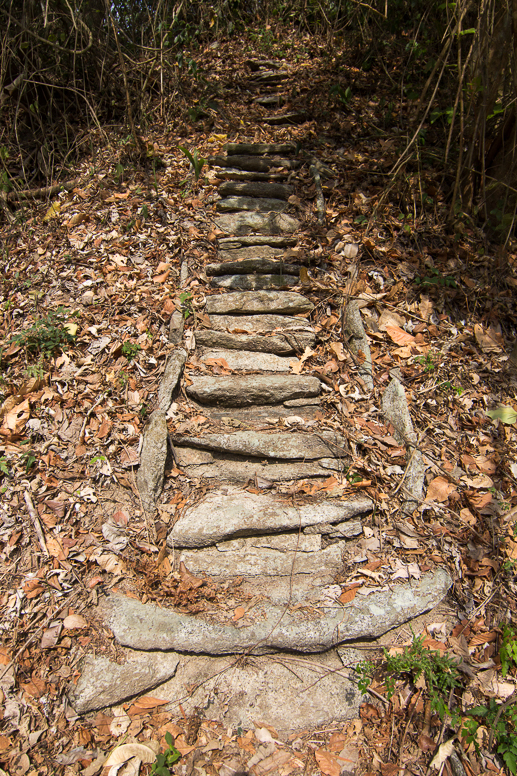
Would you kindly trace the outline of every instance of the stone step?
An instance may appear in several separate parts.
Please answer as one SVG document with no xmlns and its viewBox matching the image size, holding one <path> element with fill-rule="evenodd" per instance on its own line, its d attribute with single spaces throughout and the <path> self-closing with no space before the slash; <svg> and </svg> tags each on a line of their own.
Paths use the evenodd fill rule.
<svg viewBox="0 0 517 776">
<path fill-rule="evenodd" d="M 342 523 L 372 510 L 373 502 L 368 497 L 358 494 L 342 500 L 334 499 L 324 499 L 311 503 L 293 505 L 291 499 L 271 494 L 255 494 L 237 487 L 229 486 L 218 490 L 212 490 L 194 505 L 186 508 L 169 533 L 167 541 L 170 546 L 182 548 L 196 548 L 212 546 L 220 542 L 236 538 L 300 531 L 304 528 L 324 524 Z"/>
<path fill-rule="evenodd" d="M 208 314 L 235 314 L 264 313 L 279 314 L 286 313 L 292 315 L 298 313 L 307 313 L 314 309 L 313 303 L 305 297 L 300 294 L 292 292 L 274 292 L 251 292 L 231 293 L 218 296 L 209 296 L 206 301 L 206 310 Z"/>
<path fill-rule="evenodd" d="M 407 583 L 391 584 L 366 596 L 357 595 L 352 602 L 346 604 L 321 602 L 316 609 L 312 603 L 309 618 L 303 606 L 286 612 L 286 605 L 276 605 L 258 600 L 246 613 L 245 622 L 217 622 L 215 612 L 208 618 L 201 615 L 193 616 L 149 604 L 144 604 L 126 596 L 112 595 L 102 604 L 102 612 L 106 625 L 111 628 L 118 644 L 140 650 L 173 650 L 182 652 L 215 655 L 247 653 L 262 654 L 283 650 L 311 653 L 323 652 L 350 641 L 376 637 L 431 609 L 442 601 L 452 582 L 446 569 L 438 568 L 423 575 L 420 580 Z"/>
<path fill-rule="evenodd" d="M 279 94 L 274 94 L 256 98 L 254 101 L 257 104 L 265 107 L 272 106 L 279 106 L 283 104 L 286 100 L 285 95 Z"/>
<path fill-rule="evenodd" d="M 252 235 L 254 236 L 235 236 L 223 238 L 219 238 L 218 243 L 220 248 L 224 250 L 237 249 L 242 249 L 246 247 L 251 247 L 262 246 L 276 248 L 284 248 L 291 247 L 296 245 L 296 238 L 285 236 Z"/>
<path fill-rule="evenodd" d="M 215 287 L 224 288 L 232 290 L 241 290 L 245 291 L 283 289 L 299 286 L 300 280 L 298 276 L 285 274 L 271 275 L 267 274 L 251 275 L 238 274 L 236 275 L 229 275 L 217 276 L 212 279 L 210 283 L 211 287 Z"/>
<path fill-rule="evenodd" d="M 226 181 L 219 186 L 218 192 L 221 196 L 236 195 L 242 195 L 252 197 L 259 197 L 274 198 L 286 200 L 294 193 L 293 187 L 285 184 L 275 183 L 253 182 Z"/>
<path fill-rule="evenodd" d="M 267 144 L 269 143 L 227 143 L 224 147 L 228 155 L 270 155 L 294 154 L 296 151 L 296 145 L 293 143 Z"/>
<path fill-rule="evenodd" d="M 260 353 L 242 350 L 222 349 L 203 349 L 199 357 L 199 361 L 203 363 L 212 360 L 224 359 L 230 370 L 235 371 L 243 370 L 255 372 L 259 370 L 267 372 L 282 372 L 291 373 L 291 364 L 298 364 L 298 359 L 288 358 L 265 352 Z"/>
<path fill-rule="evenodd" d="M 232 334 L 224 331 L 210 330 L 198 330 L 195 335 L 196 343 L 200 346 L 211 348 L 219 348 L 240 351 L 251 351 L 255 353 L 269 353 L 279 355 L 302 354 L 306 347 L 312 347 L 315 342 L 315 334 L 308 332 L 293 332 L 270 336 L 239 334 Z"/>
<path fill-rule="evenodd" d="M 250 273 L 267 274 L 279 274 L 286 272 L 292 275 L 300 275 L 300 266 L 295 264 L 287 263 L 281 260 L 276 261 L 264 258 L 247 258 L 232 260 L 227 259 L 226 256 L 234 252 L 224 250 L 225 260 L 220 263 L 214 263 L 206 265 L 205 269 L 206 275 L 211 277 L 225 275 L 229 273 L 236 274 L 246 274 Z"/>
<path fill-rule="evenodd" d="M 289 125 L 304 123 L 309 120 L 309 118 L 306 113 L 299 111 L 294 111 L 292 112 L 280 115 L 273 115 L 265 117 L 262 120 L 266 123 L 272 126 Z"/>
<path fill-rule="evenodd" d="M 280 70 L 283 64 L 274 60 L 258 59 L 249 59 L 244 63 L 253 71 L 259 71 L 264 68 L 268 70 Z"/>
<path fill-rule="evenodd" d="M 324 568 L 331 574 L 337 574 L 342 567 L 342 556 L 346 542 L 338 542 L 323 549 L 320 535 L 306 535 L 291 534 L 272 537 L 242 538 L 220 543 L 214 547 L 198 550 L 182 550 L 180 556 L 190 572 L 196 575 L 204 573 L 209 568 L 211 576 L 228 578 L 242 576 L 247 578 L 259 576 L 272 577 L 285 577 L 294 574 L 314 575 Z M 363 531 L 360 521 L 350 521 L 350 538 L 357 536 Z"/>
<path fill-rule="evenodd" d="M 216 205 L 217 210 L 221 212 L 244 211 L 271 212 L 283 212 L 287 208 L 287 204 L 284 200 L 271 198 L 260 198 L 241 196 L 231 196 L 218 201 Z"/>
<path fill-rule="evenodd" d="M 279 83 L 286 80 L 290 77 L 288 71 L 276 71 L 272 70 L 270 71 L 260 72 L 256 75 L 250 79 L 251 83 L 258 85 L 270 84 L 274 84 Z"/>
<path fill-rule="evenodd" d="M 322 417 L 319 397 L 305 399 L 305 403 L 293 407 L 289 402 L 274 404 L 254 404 L 250 406 L 211 406 L 194 403 L 199 413 L 233 428 L 248 428 L 263 427 L 264 423 L 277 423 L 282 420 L 288 427 L 296 426 L 314 422 Z"/>
<path fill-rule="evenodd" d="M 271 334 L 279 335 L 287 331 L 292 332 L 305 332 L 314 334 L 313 327 L 306 318 L 283 314 L 226 315 L 222 315 L 211 313 L 209 317 L 211 327 L 215 330 L 238 334 L 248 333 L 253 334 Z M 285 305 L 284 299 L 280 304 Z M 221 297 L 210 297 L 213 299 Z"/>
<path fill-rule="evenodd" d="M 217 166 L 225 168 L 230 167 L 253 172 L 267 172 L 278 169 L 291 170 L 297 169 L 302 164 L 298 160 L 279 157 L 268 157 L 248 155 L 244 156 L 231 155 L 226 157 L 222 156 L 217 156 L 209 157 L 208 161 L 211 166 Z"/>
<path fill-rule="evenodd" d="M 274 173 L 270 172 L 256 172 L 248 170 L 226 167 L 215 171 L 215 178 L 222 180 L 261 181 L 283 181 L 287 179 L 290 174 L 287 172 L 278 172 Z"/>
<path fill-rule="evenodd" d="M 285 214 L 246 212 L 241 212 L 222 215 L 214 219 L 214 223 L 217 228 L 223 232 L 234 235 L 249 235 L 256 232 L 266 235 L 279 235 L 293 233 L 299 229 L 301 224 L 299 220 L 289 215 Z"/>
<path fill-rule="evenodd" d="M 316 377 L 292 375 L 287 376 L 277 375 L 260 375 L 246 376 L 194 376 L 190 378 L 192 382 L 186 388 L 187 395 L 203 405 L 226 407 L 250 407 L 254 405 L 277 405 L 290 399 L 307 398 L 318 396 L 320 392 L 321 384 Z"/>
<path fill-rule="evenodd" d="M 255 458 L 244 460 L 236 456 L 176 445 L 175 449 L 177 465 L 188 477 L 203 479 L 214 479 L 219 482 L 244 483 L 258 479 L 259 483 L 283 483 L 301 479 L 326 478 L 334 472 L 340 472 L 344 466 L 337 460 L 333 458 L 319 459 L 313 462 L 280 462 L 262 461 Z M 333 534 L 330 530 L 325 533 Z"/>
<path fill-rule="evenodd" d="M 270 259 L 282 256 L 285 251 L 283 248 L 266 245 L 251 245 L 230 249 L 220 248 L 218 254 L 221 262 L 232 261 L 238 261 L 242 259 Z"/>
<path fill-rule="evenodd" d="M 314 460 L 320 458 L 327 458 L 335 456 L 337 450 L 342 450 L 344 457 L 346 441 L 344 437 L 327 431 L 317 435 L 312 433 L 288 433 L 284 432 L 274 433 L 247 431 L 238 431 L 233 433 L 217 434 L 207 434 L 197 437 L 172 434 L 172 438 L 175 443 L 210 451 L 216 451 L 263 458 L 298 460 Z"/>
</svg>

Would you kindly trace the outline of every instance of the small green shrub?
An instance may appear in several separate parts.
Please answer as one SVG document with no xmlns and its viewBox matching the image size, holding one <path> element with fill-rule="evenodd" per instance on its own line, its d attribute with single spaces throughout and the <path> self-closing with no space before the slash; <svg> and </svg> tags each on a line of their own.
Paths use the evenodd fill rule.
<svg viewBox="0 0 517 776">
<path fill-rule="evenodd" d="M 69 311 L 60 305 L 56 310 L 49 312 L 44 316 L 35 320 L 31 327 L 12 337 L 7 341 L 6 346 L 13 344 L 21 346 L 30 354 L 42 354 L 46 357 L 51 357 L 59 350 L 63 350 L 74 342 L 76 325 L 68 323 Z"/>
<path fill-rule="evenodd" d="M 165 737 L 168 747 L 164 752 L 157 755 L 157 759 L 153 764 L 151 770 L 152 776 L 172 776 L 171 771 L 172 766 L 180 759 L 181 755 L 179 751 L 173 746 L 173 738 L 170 732 L 166 731 Z"/>
<path fill-rule="evenodd" d="M 459 685 L 459 676 L 457 667 L 452 659 L 424 647 L 422 637 L 414 637 L 412 645 L 405 648 L 402 654 L 391 655 L 384 648 L 384 658 L 386 697 L 390 700 L 395 690 L 395 684 L 398 677 L 402 675 L 410 675 L 415 682 L 422 674 L 425 680 L 432 708 L 443 719 L 446 713 L 456 721 L 456 716 L 449 711 L 446 700 L 450 691 Z M 359 678 L 359 686 L 363 695 L 367 690 L 373 674 L 372 665 L 369 661 L 364 661 L 356 667 Z"/>
<path fill-rule="evenodd" d="M 132 343 L 128 341 L 123 343 L 122 350 L 122 354 L 127 360 L 129 362 L 133 361 L 138 353 L 141 349 L 141 346 L 137 343 Z"/>
<path fill-rule="evenodd" d="M 197 148 L 192 152 L 187 148 L 182 146 L 178 146 L 179 150 L 187 157 L 193 169 L 196 181 L 198 180 L 201 174 L 203 168 L 207 161 L 206 159 L 199 155 Z"/>
</svg>

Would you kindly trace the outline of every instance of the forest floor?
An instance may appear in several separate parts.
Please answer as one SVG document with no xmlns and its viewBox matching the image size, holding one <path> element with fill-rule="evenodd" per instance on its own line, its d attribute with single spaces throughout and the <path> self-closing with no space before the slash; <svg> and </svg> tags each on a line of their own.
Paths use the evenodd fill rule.
<svg viewBox="0 0 517 776">
<path fill-rule="evenodd" d="M 164 745 L 167 730 L 182 758 L 172 769 L 183 776 L 198 772 L 222 776 L 236 774 L 242 753 L 252 759 L 266 743 L 271 754 L 248 767 L 255 774 L 422 774 L 435 770 L 446 774 L 504 772 L 504 763 L 515 774 L 517 646 L 515 564 L 517 560 L 517 485 L 516 382 L 509 356 L 517 322 L 517 264 L 511 245 L 502 250 L 466 217 L 448 218 L 450 188 L 455 174 L 435 167 L 440 132 L 426 125 L 418 157 L 385 188 L 414 123 L 415 102 L 400 97 L 383 65 L 361 70 L 359 55 L 329 56 L 325 46 L 299 36 L 287 44 L 271 32 L 242 43 L 223 42 L 196 53 L 197 75 L 181 78 L 141 129 L 150 153 L 147 165 L 132 163 L 128 131 L 113 128 L 89 132 L 90 148 L 76 164 L 74 188 L 48 199 L 17 203 L 14 221 L 2 225 L 0 481 L 1 605 L 3 642 L 0 652 L 1 733 L 0 762 L 10 776 L 99 773 L 110 750 L 122 739 Z M 192 718 L 151 696 L 108 712 L 77 719 L 64 696 L 85 651 L 104 649 L 112 634 L 94 628 L 90 614 L 100 592 L 113 589 L 128 570 L 151 569 L 167 530 L 163 511 L 155 527 L 158 541 L 152 542 L 135 484 L 140 433 L 152 408 L 169 345 L 168 324 L 176 307 L 181 261 L 188 256 L 190 274 L 182 302 L 187 338 L 195 307 L 210 290 L 203 269 L 215 256 L 217 234 L 212 223 L 217 180 L 207 165 L 197 181 L 180 146 L 206 157 L 219 153 L 226 142 L 296 142 L 328 165 L 333 174 L 325 186 L 326 222 L 318 225 L 314 214 L 315 188 L 306 168 L 299 173 L 296 206 L 305 223 L 299 242 L 326 263 L 325 302 L 318 310 L 320 344 L 303 371 L 323 374 L 331 391 L 328 406 L 361 439 L 349 477 L 378 502 L 376 521 L 369 530 L 368 563 L 350 581 L 352 590 L 361 583 L 380 584 L 386 565 L 401 578 L 417 578 L 431 564 L 447 565 L 453 578 L 447 613 L 421 631 L 372 654 L 377 668 L 359 718 L 321 730 L 295 731 L 285 742 L 261 719 L 253 731 L 225 729 L 218 720 Z M 420 447 L 428 463 L 425 498 L 412 519 L 401 522 L 399 510 L 405 450 L 383 433 L 376 419 L 380 397 L 394 367 L 399 368 Z M 278 59 L 291 68 L 290 100 L 308 119 L 292 128 L 266 126 L 246 84 L 248 57 Z M 372 350 L 375 388 L 368 400 L 354 400 L 354 366 L 341 342 L 342 302 L 349 297 L 360 299 Z M 182 501 L 185 482 L 178 470 L 167 473 L 178 481 L 170 503 Z M 157 599 L 150 572 L 141 583 L 141 595 Z M 121 551 L 105 549 L 123 530 L 128 540 Z"/>
</svg>

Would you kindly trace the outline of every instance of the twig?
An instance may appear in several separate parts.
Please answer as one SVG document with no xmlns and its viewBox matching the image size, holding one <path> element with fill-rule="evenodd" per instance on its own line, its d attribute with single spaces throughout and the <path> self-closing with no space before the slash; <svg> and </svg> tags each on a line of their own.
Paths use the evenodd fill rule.
<svg viewBox="0 0 517 776">
<path fill-rule="evenodd" d="M 30 517 L 33 523 L 36 534 L 42 551 L 45 556 L 49 558 L 49 553 L 46 545 L 44 536 L 39 519 L 29 493 L 26 489 L 24 493 L 24 498 L 28 511 Z"/>
<path fill-rule="evenodd" d="M 312 164 L 309 169 L 314 181 L 316 188 L 316 208 L 318 216 L 318 222 L 322 225 L 325 221 L 326 213 L 325 200 L 323 194 L 320 174 L 315 164 Z"/>
<path fill-rule="evenodd" d="M 97 400 L 88 410 L 85 416 L 81 429 L 79 437 L 79 445 L 82 445 L 84 442 L 85 431 L 86 425 L 93 411 L 107 396 L 107 392 L 103 392 Z"/>
<path fill-rule="evenodd" d="M 8 202 L 14 202 L 25 199 L 43 199 L 48 196 L 52 196 L 59 193 L 63 190 L 70 191 L 80 183 L 80 178 L 76 178 L 50 186 L 32 189 L 28 189 L 17 191 L 12 191 L 8 193 L 6 198 Z"/>
</svg>

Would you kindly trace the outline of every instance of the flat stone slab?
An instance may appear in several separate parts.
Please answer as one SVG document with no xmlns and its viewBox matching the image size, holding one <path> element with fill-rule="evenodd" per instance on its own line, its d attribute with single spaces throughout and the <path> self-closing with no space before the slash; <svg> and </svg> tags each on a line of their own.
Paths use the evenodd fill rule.
<svg viewBox="0 0 517 776">
<path fill-rule="evenodd" d="M 214 219 L 214 223 L 217 228 L 224 232 L 236 235 L 248 235 L 254 232 L 267 235 L 280 235 L 286 233 L 294 233 L 300 228 L 301 223 L 298 219 L 286 214 L 242 212 L 240 213 L 225 214 Z"/>
<path fill-rule="evenodd" d="M 270 125 L 275 126 L 290 124 L 297 124 L 302 123 L 308 120 L 307 114 L 302 112 L 297 111 L 283 114 L 281 115 L 273 115 L 265 117 L 261 120 Z"/>
<path fill-rule="evenodd" d="M 197 550 L 181 551 L 180 556 L 192 574 L 203 574 L 208 568 L 212 577 L 230 577 L 243 576 L 247 578 L 262 575 L 273 577 L 285 577 L 293 574 L 316 574 L 323 567 L 336 574 L 342 567 L 343 542 L 339 542 L 324 549 L 321 548 L 321 536 L 315 535 L 299 536 L 294 534 L 277 537 L 245 538 L 220 543 L 213 547 Z M 359 522 L 359 534 L 362 529 Z"/>
<path fill-rule="evenodd" d="M 250 275 L 239 274 L 235 275 L 225 275 L 212 278 L 211 287 L 218 287 L 230 289 L 255 290 L 260 290 L 281 289 L 300 285 L 300 280 L 298 276 L 283 274 L 272 275 L 268 274 Z"/>
<path fill-rule="evenodd" d="M 288 171 L 280 172 L 256 172 L 248 170 L 243 170 L 230 167 L 226 167 L 215 170 L 215 177 L 219 179 L 228 180 L 257 181 L 285 181 L 289 175 Z"/>
<path fill-rule="evenodd" d="M 239 315 L 221 315 L 210 313 L 210 322 L 213 329 L 230 333 L 277 334 L 284 331 L 314 333 L 312 326 L 305 318 L 293 316 L 273 314 Z M 285 300 L 279 300 L 284 308 Z M 219 299 L 224 297 L 211 297 Z"/>
<path fill-rule="evenodd" d="M 213 350 L 203 351 L 200 356 L 200 361 L 205 362 L 210 359 L 224 359 L 232 371 L 239 370 L 253 371 L 282 372 L 291 373 L 291 363 L 297 363 L 297 359 L 287 358 L 268 353 L 262 353 L 233 350 L 218 349 L 220 350 Z"/>
<path fill-rule="evenodd" d="M 155 687 L 173 676 L 179 663 L 179 655 L 160 652 L 152 654 L 148 652 L 144 654 L 126 654 L 126 661 L 120 665 L 102 656 L 88 654 L 81 663 L 81 674 L 76 685 L 72 685 L 68 695 L 69 701 L 75 711 L 80 714 L 118 704 L 138 694 Z"/>
<path fill-rule="evenodd" d="M 218 193 L 222 196 L 228 196 L 235 195 L 239 196 L 275 198 L 287 201 L 294 192 L 294 188 L 290 185 L 278 183 L 258 182 L 248 182 L 228 181 L 223 183 L 219 186 Z"/>
<path fill-rule="evenodd" d="M 363 595 L 357 594 L 353 601 L 344 605 L 334 603 L 327 605 L 322 601 L 318 608 L 307 613 L 302 606 L 294 611 L 286 611 L 286 607 L 259 602 L 247 611 L 245 626 L 223 624 L 198 616 L 189 616 L 121 596 L 111 596 L 104 605 L 105 618 L 117 641 L 124 646 L 142 650 L 171 650 L 201 654 L 235 654 L 246 652 L 257 654 L 281 650 L 294 650 L 307 653 L 322 652 L 349 641 L 362 638 L 376 638 L 391 629 L 433 608 L 444 598 L 452 582 L 451 578 L 445 568 L 438 568 L 423 575 L 419 581 L 403 582 Z"/>
<path fill-rule="evenodd" d="M 216 451 L 263 458 L 294 460 L 312 460 L 333 457 L 336 445 L 343 446 L 344 439 L 333 434 L 329 434 L 329 440 L 333 445 L 327 444 L 323 435 L 293 432 L 271 433 L 252 431 L 237 431 L 233 433 L 219 434 L 208 434 L 198 437 L 179 435 L 172 435 L 173 441 L 188 446 L 211 451 Z"/>
<path fill-rule="evenodd" d="M 234 483 L 246 483 L 257 478 L 261 481 L 278 483 L 317 477 L 321 478 L 329 476 L 329 467 L 338 468 L 335 459 L 321 459 L 314 462 L 297 462 L 281 463 L 263 462 L 257 459 L 245 460 L 236 460 L 220 455 L 185 447 L 176 446 L 176 456 L 178 465 L 187 476 L 202 479 L 216 479 L 220 481 Z M 200 453 L 206 456 L 205 460 L 199 460 Z M 331 531 L 321 530 L 325 533 L 334 533 Z"/>
<path fill-rule="evenodd" d="M 226 260 L 221 263 L 213 263 L 206 266 L 205 271 L 208 276 L 224 276 L 230 273 L 235 274 L 243 274 L 252 273 L 280 275 L 287 273 L 286 277 L 299 276 L 300 271 L 300 267 L 296 265 L 264 258 L 245 258 L 238 260 Z M 294 278 L 299 284 L 299 277 Z"/>
<path fill-rule="evenodd" d="M 286 80 L 290 77 L 288 72 L 286 71 L 270 70 L 272 71 L 266 71 L 259 73 L 250 80 L 257 85 L 268 84 L 278 83 L 282 81 Z"/>
<path fill-rule="evenodd" d="M 226 727 L 252 729 L 262 720 L 273 726 L 280 736 L 288 736 L 295 731 L 326 727 L 335 722 L 359 717 L 359 704 L 365 702 L 355 683 L 346 678 L 347 672 L 333 651 L 307 660 L 304 656 L 280 654 L 266 657 L 255 657 L 250 661 L 237 661 L 233 658 L 182 655 L 175 676 L 155 692 L 156 696 L 169 702 L 176 709 L 180 702 L 187 715 L 193 714 L 196 708 L 204 708 L 207 718 L 220 720 Z M 241 772 L 253 772 L 244 766 Z"/>
<path fill-rule="evenodd" d="M 280 199 L 270 198 L 264 198 L 241 196 L 231 196 L 218 201 L 216 206 L 218 211 L 222 212 L 241 211 L 274 212 L 281 213 L 287 208 L 286 202 Z"/>
<path fill-rule="evenodd" d="M 294 292 L 264 292 L 247 292 L 227 294 L 208 297 L 206 303 L 206 313 L 211 314 L 248 314 L 253 313 L 280 314 L 284 313 L 292 315 L 298 313 L 307 313 L 314 309 L 313 303 L 305 297 Z"/>
<path fill-rule="evenodd" d="M 213 166 L 228 167 L 236 167 L 245 170 L 256 172 L 267 172 L 277 168 L 290 170 L 295 169 L 300 166 L 300 162 L 296 160 L 284 158 L 248 155 L 231 155 L 226 157 L 220 156 L 208 157 L 209 164 Z"/>
<path fill-rule="evenodd" d="M 306 397 L 313 397 L 319 395 L 321 386 L 320 381 L 314 377 L 291 375 L 287 376 L 279 375 L 253 375 L 249 376 L 191 376 L 192 383 L 186 387 L 187 394 L 201 404 L 214 405 L 221 407 L 249 407 L 255 405 L 272 405 L 281 403 L 287 400 Z"/>
<path fill-rule="evenodd" d="M 310 332 L 293 332 L 289 335 L 270 336 L 266 337 L 259 335 L 243 335 L 211 330 L 197 330 L 196 335 L 196 342 L 198 346 L 268 353 L 282 355 L 302 353 L 307 346 L 312 347 L 315 341 L 315 335 Z"/>
<path fill-rule="evenodd" d="M 145 510 L 151 512 L 155 511 L 155 502 L 162 490 L 167 452 L 167 438 L 168 434 L 165 409 L 157 409 L 152 414 L 144 432 L 142 447 L 140 455 L 140 465 L 136 477 L 136 484 Z"/>
<path fill-rule="evenodd" d="M 256 245 L 236 247 L 232 249 L 230 246 L 239 245 L 239 243 L 232 242 L 229 247 L 222 246 L 220 241 L 219 257 L 221 262 L 229 262 L 227 261 L 237 262 L 244 259 L 273 259 L 282 256 L 284 251 L 283 247 L 257 244 Z"/>
<path fill-rule="evenodd" d="M 169 533 L 167 541 L 170 546 L 189 548 L 207 547 L 233 538 L 301 530 L 306 527 L 321 524 L 336 524 L 372 510 L 373 506 L 371 499 L 361 495 L 352 496 L 345 500 L 323 499 L 313 503 L 294 505 L 288 500 L 273 494 L 255 494 L 237 487 L 229 486 L 218 490 L 213 490 L 195 505 L 186 508 Z"/>
<path fill-rule="evenodd" d="M 242 407 L 214 407 L 198 404 L 198 408 L 201 413 L 215 420 L 237 427 L 236 424 L 240 424 L 239 427 L 247 428 L 261 425 L 265 422 L 275 423 L 281 420 L 290 425 L 312 421 L 322 416 L 319 399 L 310 399 L 304 404 L 292 409 L 287 403 L 272 405 L 257 405 Z"/>
<path fill-rule="evenodd" d="M 256 155 L 279 154 L 292 154 L 296 152 L 296 147 L 294 143 L 269 144 L 265 143 L 228 143 L 224 147 L 228 155 Z"/>
<path fill-rule="evenodd" d="M 285 236 L 252 235 L 247 236 L 219 238 L 218 243 L 219 247 L 224 250 L 237 249 L 245 247 L 268 246 L 280 248 L 292 247 L 297 244 L 296 238 Z M 248 256 L 242 256 L 243 258 Z"/>
</svg>

